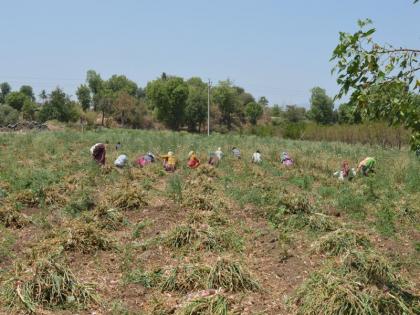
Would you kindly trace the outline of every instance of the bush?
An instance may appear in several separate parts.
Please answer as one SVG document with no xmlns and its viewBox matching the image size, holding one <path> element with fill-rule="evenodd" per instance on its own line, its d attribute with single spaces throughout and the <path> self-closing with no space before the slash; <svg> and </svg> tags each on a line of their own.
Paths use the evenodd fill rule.
<svg viewBox="0 0 420 315">
<path fill-rule="evenodd" d="M 10 124 L 13 124 L 17 122 L 19 118 L 19 112 L 15 109 L 8 105 L 4 104 L 5 105 L 0 105 L 0 126 L 6 126 Z"/>
</svg>

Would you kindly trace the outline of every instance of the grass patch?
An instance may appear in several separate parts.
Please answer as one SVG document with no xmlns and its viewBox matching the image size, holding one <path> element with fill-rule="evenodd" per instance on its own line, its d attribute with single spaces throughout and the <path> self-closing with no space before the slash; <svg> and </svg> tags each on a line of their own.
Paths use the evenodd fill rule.
<svg viewBox="0 0 420 315">
<path fill-rule="evenodd" d="M 4 225 L 6 227 L 15 228 L 20 229 L 18 228 L 22 228 L 30 223 L 30 222 L 29 218 L 25 215 L 7 205 L 1 205 L 0 212 L 0 224 Z"/>
<path fill-rule="evenodd" d="M 366 248 L 370 246 L 370 243 L 366 236 L 362 234 L 352 230 L 342 228 L 335 231 L 329 233 L 321 238 L 315 245 L 315 252 L 326 254 L 332 256 L 337 256 L 356 248 Z"/>
</svg>

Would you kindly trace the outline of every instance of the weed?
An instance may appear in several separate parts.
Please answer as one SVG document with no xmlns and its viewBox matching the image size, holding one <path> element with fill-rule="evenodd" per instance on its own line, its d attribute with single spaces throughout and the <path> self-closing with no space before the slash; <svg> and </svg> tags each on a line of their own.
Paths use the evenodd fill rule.
<svg viewBox="0 0 420 315">
<path fill-rule="evenodd" d="M 292 214 L 305 213 L 309 213 L 312 211 L 312 207 L 309 201 L 309 200 L 308 196 L 304 194 L 288 193 L 288 194 L 284 195 L 282 199 L 280 200 L 280 204 L 286 208 L 287 212 L 287 213 Z"/>
<path fill-rule="evenodd" d="M 130 283 L 139 284 L 146 288 L 152 288 L 156 286 L 160 283 L 162 275 L 162 271 L 159 269 L 152 272 L 145 272 L 144 270 L 140 269 L 136 269 L 124 275 L 124 283 Z"/>
<path fill-rule="evenodd" d="M 151 224 L 151 221 L 149 220 L 144 220 L 146 221 L 139 222 L 136 224 L 135 225 L 132 232 L 132 238 L 136 239 L 140 237 L 141 232 L 149 225 Z"/>
<path fill-rule="evenodd" d="M 180 310 L 175 313 L 178 315 L 228 315 L 228 302 L 226 298 L 221 295 L 213 295 L 215 296 L 197 298 L 190 302 Z"/>
<path fill-rule="evenodd" d="M 182 226 L 177 226 L 174 230 L 170 232 L 166 239 L 166 242 L 170 247 L 175 248 L 180 248 L 187 245 L 192 245 L 194 241 L 198 239 L 199 235 L 197 229 L 189 225 L 180 225 Z"/>
<path fill-rule="evenodd" d="M 16 267 L 15 275 L 5 282 L 2 291 L 3 297 L 9 306 L 15 306 L 20 305 L 32 312 L 36 312 L 40 307 L 53 308 L 53 307 L 64 308 L 73 307 L 82 308 L 86 307 L 88 303 L 95 302 L 97 298 L 93 290 L 92 286 L 79 282 L 70 270 L 59 260 L 52 258 L 38 260 L 34 266 L 28 269 L 23 269 Z"/>
<path fill-rule="evenodd" d="M 182 202 L 183 198 L 183 188 L 182 181 L 179 175 L 177 174 L 173 174 L 175 175 L 170 176 L 167 183 L 167 190 L 170 197 L 170 198 L 176 202 Z"/>
<path fill-rule="evenodd" d="M 93 209 L 95 205 L 95 201 L 90 191 L 85 191 L 83 190 L 74 196 L 70 202 L 64 209 L 66 212 L 73 216 L 78 216 L 81 212 L 91 210 Z"/>
<path fill-rule="evenodd" d="M 244 291 L 257 291 L 261 288 L 257 281 L 255 281 L 249 272 L 242 267 L 240 263 L 235 261 L 231 261 L 227 259 L 221 258 L 223 259 L 218 259 L 211 269 L 208 277 L 207 284 L 208 288 L 218 289 L 219 288 L 223 288 L 229 291 L 235 292 Z"/>
<path fill-rule="evenodd" d="M 315 245 L 315 249 L 317 252 L 324 253 L 329 255 L 334 256 L 340 255 L 352 249 L 359 248 L 366 248 L 370 246 L 370 243 L 366 236 L 358 232 L 342 228 L 335 231 L 329 233 L 321 238 Z"/>
<path fill-rule="evenodd" d="M 323 214 L 319 213 L 315 213 L 309 217 L 308 228 L 309 226 L 310 231 L 315 232 L 328 232 L 336 230 L 335 224 L 332 221 L 329 217 Z"/>
<path fill-rule="evenodd" d="M 2 207 L 0 207 L 0 223 L 6 227 L 18 228 L 22 228 L 30 223 L 30 220 L 23 214 L 19 212 L 11 207 L 7 205 L 2 205 Z"/>
<path fill-rule="evenodd" d="M 340 314 L 360 314 L 364 315 L 377 314 L 393 315 L 398 314 L 415 314 L 420 302 L 420 298 L 404 290 L 401 286 L 401 281 L 384 259 L 372 253 L 356 252 L 350 252 L 344 257 L 342 266 L 327 266 L 317 272 L 311 274 L 308 279 L 297 291 L 293 301 L 297 307 L 296 314 L 323 314 L 327 315 Z"/>
<path fill-rule="evenodd" d="M 161 289 L 163 292 L 168 291 L 176 291 L 182 293 L 187 293 L 195 290 L 204 289 L 206 285 L 206 279 L 209 273 L 209 268 L 204 266 L 194 265 L 185 265 L 180 267 L 176 267 L 171 270 L 167 271 L 167 272 L 161 285 Z"/>
<path fill-rule="evenodd" d="M 143 207 L 148 205 L 145 194 L 140 187 L 136 185 L 126 184 L 111 194 L 111 199 L 110 201 L 113 206 L 124 211 L 125 210 L 137 210 Z"/>
<path fill-rule="evenodd" d="M 395 213 L 389 207 L 385 206 L 377 211 L 376 214 L 377 219 L 376 222 L 375 226 L 378 232 L 383 235 L 388 237 L 394 235 L 395 231 Z"/>
<path fill-rule="evenodd" d="M 364 219 L 366 215 L 364 205 L 366 201 L 364 197 L 358 194 L 354 194 L 347 186 L 339 190 L 338 197 L 338 207 L 344 210 L 349 213 L 352 217 L 360 219 Z"/>
<path fill-rule="evenodd" d="M 15 243 L 16 240 L 13 234 L 9 232 L 6 228 L 0 225 L 0 264 L 8 259 L 13 258 L 14 254 L 13 256 L 12 248 Z"/>
</svg>

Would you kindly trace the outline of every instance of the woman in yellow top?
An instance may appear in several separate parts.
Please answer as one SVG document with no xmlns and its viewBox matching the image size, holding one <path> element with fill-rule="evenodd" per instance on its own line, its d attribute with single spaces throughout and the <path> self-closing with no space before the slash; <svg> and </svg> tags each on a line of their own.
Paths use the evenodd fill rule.
<svg viewBox="0 0 420 315">
<path fill-rule="evenodd" d="M 164 169 L 168 172 L 174 172 L 176 169 L 177 160 L 172 151 L 169 151 L 167 155 L 165 155 L 159 156 L 163 159 L 163 163 Z"/>
<path fill-rule="evenodd" d="M 188 160 L 187 164 L 189 168 L 197 168 L 200 164 L 200 162 L 196 155 L 194 151 L 190 151 L 188 155 Z"/>
</svg>

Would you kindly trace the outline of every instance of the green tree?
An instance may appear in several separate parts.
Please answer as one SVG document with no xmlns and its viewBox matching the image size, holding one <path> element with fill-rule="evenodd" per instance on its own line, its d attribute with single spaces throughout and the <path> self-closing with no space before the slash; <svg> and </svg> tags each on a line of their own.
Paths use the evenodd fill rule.
<svg viewBox="0 0 420 315">
<path fill-rule="evenodd" d="M 368 28 L 372 22 L 368 19 L 358 22 L 359 30 L 353 34 L 340 32 L 339 43 L 334 50 L 331 59 L 335 64 L 333 71 L 337 73 L 337 82 L 341 88 L 336 98 L 340 98 L 350 93 L 350 100 L 364 116 L 373 119 L 384 119 L 392 125 L 403 125 L 412 130 L 412 148 L 420 147 L 420 107 L 416 105 L 418 93 L 420 89 L 420 81 L 415 77 L 420 68 L 418 61 L 419 49 L 397 48 L 387 44 L 384 45 L 374 42 L 372 35 L 376 32 L 376 28 Z"/>
<path fill-rule="evenodd" d="M 132 96 L 136 96 L 137 91 L 138 87 L 136 83 L 128 79 L 126 76 L 122 75 L 112 75 L 108 80 L 104 81 L 105 88 L 113 92 L 114 93 L 122 92 L 123 91 Z"/>
<path fill-rule="evenodd" d="M 323 124 L 329 124 L 333 122 L 333 112 L 334 110 L 333 101 L 326 93 L 325 89 L 318 87 L 314 87 L 311 91 L 311 96 L 310 101 L 311 107 L 309 115 L 312 119 L 318 123 Z"/>
<path fill-rule="evenodd" d="M 21 110 L 25 102 L 25 101 L 30 100 L 28 96 L 25 94 L 21 92 L 11 92 L 6 96 L 5 103 L 7 104 L 15 109 L 19 111 Z"/>
<path fill-rule="evenodd" d="M 224 81 L 220 81 L 218 86 L 213 89 L 213 100 L 217 105 L 220 111 L 221 115 L 221 123 L 225 124 L 229 130 L 231 129 L 233 118 L 232 116 L 237 110 L 239 102 L 237 91 L 232 85 L 232 83 L 228 80 Z"/>
<path fill-rule="evenodd" d="M 114 110 L 114 105 L 113 107 L 115 97 L 111 90 L 103 89 L 96 95 L 97 97 L 97 104 L 96 109 L 100 111 L 102 114 L 101 125 L 104 126 L 106 116 L 108 116 L 112 114 Z"/>
<path fill-rule="evenodd" d="M 101 77 L 98 73 L 93 70 L 88 70 L 90 71 L 87 71 L 86 81 L 89 88 L 92 94 L 92 100 L 94 109 L 96 112 L 98 104 L 100 100 L 100 94 L 104 87 L 103 88 L 104 83 Z"/>
<path fill-rule="evenodd" d="M 8 124 L 12 124 L 17 122 L 19 118 L 19 113 L 17 110 L 10 106 L 5 104 L 1 105 L 0 106 L 0 125 L 3 126 L 7 126 Z"/>
<path fill-rule="evenodd" d="M 121 126 L 125 126 L 129 120 L 130 116 L 132 115 L 137 104 L 137 99 L 126 91 L 124 90 L 123 90 L 119 92 L 113 102 L 113 106 L 115 111 L 115 115 L 114 116 L 118 122 L 119 122 L 123 125 Z"/>
<path fill-rule="evenodd" d="M 274 117 L 280 117 L 282 113 L 282 111 L 279 105 L 277 104 L 275 104 L 271 109 L 271 116 Z"/>
<path fill-rule="evenodd" d="M 48 100 L 42 107 L 39 113 L 39 120 L 44 121 L 55 119 L 64 122 L 75 121 L 79 118 L 79 114 L 75 103 L 70 101 L 69 97 L 59 88 L 54 89 L 48 97 Z"/>
<path fill-rule="evenodd" d="M 155 111 L 157 119 L 162 122 L 168 127 L 177 131 L 184 121 L 185 117 L 185 111 L 188 95 L 188 86 L 182 78 L 170 76 L 171 77 L 165 76 L 165 78 L 160 78 L 148 83 L 146 89 L 146 96 L 151 106 Z"/>
<path fill-rule="evenodd" d="M 26 85 L 22 85 L 19 91 L 27 96 L 31 101 L 35 101 L 35 97 L 32 86 Z"/>
<path fill-rule="evenodd" d="M 47 101 L 48 97 L 47 93 L 44 89 L 40 92 L 39 97 L 40 98 L 42 103 L 44 104 Z"/>
<path fill-rule="evenodd" d="M 89 87 L 86 85 L 83 84 L 79 86 L 76 92 L 77 98 L 83 109 L 85 111 L 89 109 L 91 105 L 92 99 Z"/>
<path fill-rule="evenodd" d="M 5 82 L 4 82 L 0 84 L 0 104 L 1 104 L 5 103 L 5 100 L 7 96 L 11 91 L 11 87 L 9 83 Z"/>
<path fill-rule="evenodd" d="M 263 107 L 267 107 L 269 103 L 268 99 L 264 96 L 261 96 L 258 101 L 258 105 L 259 104 Z"/>
<path fill-rule="evenodd" d="M 25 101 L 23 106 L 22 109 L 22 115 L 23 119 L 28 120 L 35 120 L 36 118 L 36 114 L 38 110 L 38 106 L 32 101 L 28 99 L 28 100 Z"/>
<path fill-rule="evenodd" d="M 197 125 L 200 132 L 202 124 L 206 121 L 207 117 L 207 88 L 208 90 L 207 84 L 203 82 L 200 78 L 194 77 L 187 81 L 188 87 L 188 93 L 187 104 L 185 110 L 185 121 L 190 131 L 197 131 Z"/>
<path fill-rule="evenodd" d="M 246 114 L 249 120 L 252 125 L 256 125 L 257 124 L 257 120 L 262 116 L 263 112 L 263 107 L 261 104 L 253 102 L 251 102 L 246 105 Z"/>
<path fill-rule="evenodd" d="M 340 105 L 338 109 L 338 122 L 341 124 L 345 123 L 348 124 L 358 124 L 362 122 L 362 117 L 356 106 L 352 104 L 349 102 Z"/>
<path fill-rule="evenodd" d="M 303 107 L 299 107 L 295 105 L 287 105 L 285 110 L 284 112 L 284 116 L 287 121 L 294 123 L 296 123 L 304 120 L 306 116 L 306 109 Z"/>
</svg>

